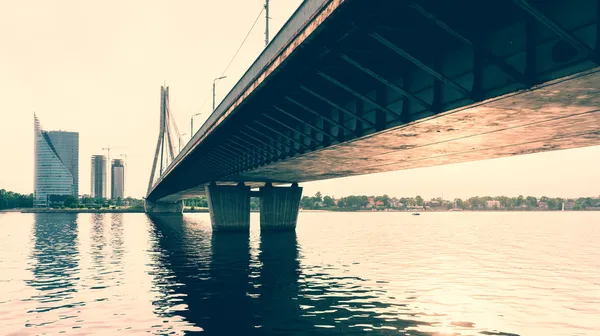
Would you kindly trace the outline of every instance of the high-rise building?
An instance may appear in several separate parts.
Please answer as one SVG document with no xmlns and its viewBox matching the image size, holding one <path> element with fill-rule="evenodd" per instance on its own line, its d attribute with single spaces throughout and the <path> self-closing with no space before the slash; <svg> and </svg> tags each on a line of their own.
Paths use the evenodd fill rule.
<svg viewBox="0 0 600 336">
<path fill-rule="evenodd" d="M 111 166 L 111 198 L 114 199 L 120 198 L 123 199 L 124 197 L 124 189 L 125 169 L 124 165 L 123 160 L 119 159 L 113 159 Z"/>
<path fill-rule="evenodd" d="M 77 132 L 55 131 L 47 131 L 43 130 L 37 117 L 34 114 L 34 156 L 35 160 L 34 177 L 34 207 L 47 207 L 51 197 L 70 195 L 77 198 L 78 194 L 79 150 L 79 135 Z"/>
<path fill-rule="evenodd" d="M 105 155 L 93 155 L 91 158 L 91 196 L 97 198 L 107 198 L 107 161 Z"/>
</svg>

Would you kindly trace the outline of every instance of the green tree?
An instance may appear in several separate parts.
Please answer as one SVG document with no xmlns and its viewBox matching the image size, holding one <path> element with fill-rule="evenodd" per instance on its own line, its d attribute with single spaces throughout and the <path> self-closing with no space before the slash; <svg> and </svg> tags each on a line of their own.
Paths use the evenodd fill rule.
<svg viewBox="0 0 600 336">
<path fill-rule="evenodd" d="M 532 196 L 527 196 L 525 200 L 525 204 L 530 208 L 536 208 L 537 206 L 537 198 Z"/>
<path fill-rule="evenodd" d="M 334 202 L 333 198 L 329 196 L 325 196 L 323 199 L 323 202 L 325 206 L 330 207 L 334 206 Z"/>
<path fill-rule="evenodd" d="M 464 203 L 462 199 L 461 198 L 457 198 L 454 200 L 456 204 L 456 207 L 460 209 L 464 209 L 465 204 Z"/>
<path fill-rule="evenodd" d="M 70 195 L 68 196 L 67 196 L 63 202 L 63 204 L 65 207 L 72 208 L 76 205 L 77 201 L 78 200 L 74 197 Z"/>
<path fill-rule="evenodd" d="M 0 189 L 0 210 L 4 209 L 21 208 L 29 208 L 33 206 L 33 194 L 26 195 L 4 190 L 5 189 Z"/>
<path fill-rule="evenodd" d="M 525 201 L 523 195 L 519 195 L 516 200 L 516 205 L 517 207 L 521 207 L 523 205 Z"/>
<path fill-rule="evenodd" d="M 309 209 L 313 208 L 314 206 L 314 202 L 312 197 L 304 196 L 303 196 L 301 200 L 301 204 L 302 208 Z"/>
<path fill-rule="evenodd" d="M 389 207 L 390 205 L 390 197 L 386 194 L 382 195 L 384 196 L 378 196 L 374 198 L 375 203 L 376 202 L 380 202 L 379 201 L 383 202 L 385 207 Z"/>
<path fill-rule="evenodd" d="M 416 205 L 421 206 L 423 206 L 424 202 L 422 197 L 420 196 L 416 196 L 415 201 L 416 201 Z"/>
</svg>

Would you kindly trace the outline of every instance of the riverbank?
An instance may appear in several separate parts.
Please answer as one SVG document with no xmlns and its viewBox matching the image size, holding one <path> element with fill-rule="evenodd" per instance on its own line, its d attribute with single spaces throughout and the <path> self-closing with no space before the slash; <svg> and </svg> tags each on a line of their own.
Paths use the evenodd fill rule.
<svg viewBox="0 0 600 336">
<path fill-rule="evenodd" d="M 325 212 L 349 212 L 372 213 L 377 213 L 400 212 L 409 213 L 418 212 L 423 213 L 446 212 L 530 212 L 562 212 L 559 210 L 521 210 L 513 209 L 509 210 L 505 209 L 491 210 L 462 210 L 458 211 L 446 210 L 394 210 L 396 209 L 380 210 L 352 209 L 300 209 L 300 212 L 316 213 Z M 31 208 L 24 209 L 8 209 L 0 210 L 0 213 L 16 212 L 25 213 L 145 213 L 144 209 L 137 208 L 131 209 L 123 208 L 125 209 L 53 209 Z M 209 213 L 209 208 L 199 208 L 191 209 L 187 208 L 182 212 L 187 213 Z M 584 209 L 580 210 L 567 210 L 564 212 L 581 212 L 600 211 L 600 209 Z M 259 210 L 250 210 L 254 213 L 259 213 Z"/>
<path fill-rule="evenodd" d="M 564 211 L 558 210 L 536 209 L 489 209 L 485 210 L 483 209 L 473 210 L 469 209 L 463 210 L 431 209 L 427 210 L 410 210 L 388 209 L 384 210 L 366 209 L 300 209 L 300 212 L 350 212 L 373 213 L 379 213 L 398 212 L 411 213 L 415 212 L 424 213 L 455 212 L 459 213 L 464 212 L 491 212 L 495 213 L 500 212 L 547 212 L 562 212 Z M 600 208 L 594 208 L 592 209 L 570 210 L 565 210 L 564 212 L 582 212 L 600 211 Z"/>
<path fill-rule="evenodd" d="M 21 209 L 20 212 L 23 213 L 142 213 L 145 211 L 142 209 L 42 209 L 33 208 L 29 209 Z"/>
<path fill-rule="evenodd" d="M 47 209 L 29 208 L 27 209 L 11 209 L 10 213 L 11 212 L 32 213 L 145 213 L 143 208 L 126 209 L 128 208 L 120 209 Z M 202 208 L 198 209 L 184 209 L 184 213 L 207 213 L 209 212 L 208 208 Z"/>
</svg>

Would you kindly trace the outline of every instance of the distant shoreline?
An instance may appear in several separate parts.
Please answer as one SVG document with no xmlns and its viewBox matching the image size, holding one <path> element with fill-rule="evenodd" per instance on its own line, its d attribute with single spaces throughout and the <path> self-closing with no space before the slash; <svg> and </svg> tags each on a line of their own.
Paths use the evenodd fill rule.
<svg viewBox="0 0 600 336">
<path fill-rule="evenodd" d="M 8 212 L 34 213 L 145 213 L 144 209 L 43 209 L 29 208 L 27 209 L 12 209 L 12 211 L 5 211 Z M 207 213 L 210 211 L 206 208 L 190 210 L 192 209 L 184 209 L 184 213 Z"/>
<path fill-rule="evenodd" d="M 333 213 L 340 212 L 348 213 L 348 212 L 371 213 L 388 213 L 392 212 L 411 213 L 417 212 L 421 213 L 472 212 L 493 212 L 491 213 L 506 212 L 533 213 L 548 212 L 589 212 L 600 211 L 600 209 L 564 210 L 566 211 L 556 210 L 517 210 L 513 209 L 509 210 L 504 209 L 492 210 L 463 210 L 459 211 L 441 210 L 399 210 L 377 211 L 361 209 L 360 210 L 344 209 L 337 210 L 321 209 L 300 209 L 300 212 L 311 213 L 318 213 L 329 212 Z M 0 210 L 0 213 L 20 212 L 21 213 L 145 213 L 144 209 L 49 209 L 27 208 L 25 209 L 8 209 Z M 197 208 L 195 209 L 184 209 L 183 213 L 209 213 L 209 208 Z M 259 210 L 251 210 L 252 213 L 259 213 Z"/>
<path fill-rule="evenodd" d="M 358 210 L 346 209 L 335 210 L 321 209 L 300 209 L 300 212 L 333 212 L 331 213 L 340 212 L 349 212 L 372 213 L 388 213 L 392 212 L 413 213 L 417 212 L 420 213 L 438 213 L 455 212 L 459 213 L 464 212 L 491 212 L 495 213 L 500 212 L 514 212 L 525 213 L 530 212 L 534 213 L 547 212 L 587 212 L 600 211 L 600 209 L 592 209 L 570 210 L 560 211 L 562 210 L 540 210 L 536 209 L 528 210 L 507 209 L 489 210 L 469 210 L 471 209 L 465 210 L 454 211 L 448 210 L 386 210 L 388 211 L 380 210 L 370 210 L 362 209 Z"/>
</svg>

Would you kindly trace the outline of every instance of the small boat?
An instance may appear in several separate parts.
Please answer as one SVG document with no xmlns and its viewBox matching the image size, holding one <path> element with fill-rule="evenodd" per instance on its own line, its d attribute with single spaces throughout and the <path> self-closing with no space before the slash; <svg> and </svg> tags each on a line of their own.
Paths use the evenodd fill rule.
<svg viewBox="0 0 600 336">
<path fill-rule="evenodd" d="M 420 214 L 421 213 L 415 212 L 411 214 L 414 216 L 419 216 Z"/>
</svg>

